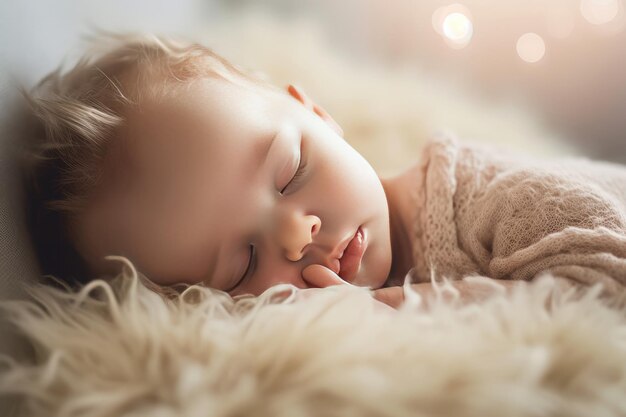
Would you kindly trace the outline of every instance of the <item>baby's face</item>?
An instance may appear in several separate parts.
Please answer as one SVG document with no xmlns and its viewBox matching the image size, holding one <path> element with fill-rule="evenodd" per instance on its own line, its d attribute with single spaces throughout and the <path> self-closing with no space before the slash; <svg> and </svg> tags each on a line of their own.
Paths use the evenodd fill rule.
<svg viewBox="0 0 626 417">
<path fill-rule="evenodd" d="M 102 192 L 76 224 L 75 233 L 78 249 L 97 272 L 109 271 L 112 263 L 102 260 L 104 255 L 119 254 L 129 257 L 148 278 L 159 284 L 198 283 L 226 291 L 233 295 L 248 293 L 255 295 L 278 283 L 290 283 L 300 288 L 328 286 L 314 273 L 302 273 L 310 265 L 318 265 L 338 272 L 340 253 L 360 227 L 364 232 L 367 245 L 358 270 L 339 272 L 346 281 L 360 286 L 381 287 L 388 277 L 392 261 L 388 205 L 382 184 L 371 165 L 341 137 L 331 125 L 304 105 L 296 92 L 282 94 L 235 85 L 221 80 L 198 80 L 164 101 L 147 103 L 128 115 L 121 139 L 127 144 L 132 175 L 126 187 L 116 186 Z"/>
</svg>

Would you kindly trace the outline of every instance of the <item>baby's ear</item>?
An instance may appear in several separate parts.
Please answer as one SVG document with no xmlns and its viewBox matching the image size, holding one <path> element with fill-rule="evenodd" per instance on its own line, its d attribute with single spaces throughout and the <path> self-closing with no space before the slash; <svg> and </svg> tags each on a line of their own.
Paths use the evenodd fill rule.
<svg viewBox="0 0 626 417">
<path fill-rule="evenodd" d="M 344 133 L 343 130 L 335 120 L 321 107 L 313 102 L 307 94 L 299 87 L 289 84 L 287 87 L 288 94 L 297 100 L 307 109 L 315 113 L 322 119 L 334 130 L 342 137 Z"/>
</svg>

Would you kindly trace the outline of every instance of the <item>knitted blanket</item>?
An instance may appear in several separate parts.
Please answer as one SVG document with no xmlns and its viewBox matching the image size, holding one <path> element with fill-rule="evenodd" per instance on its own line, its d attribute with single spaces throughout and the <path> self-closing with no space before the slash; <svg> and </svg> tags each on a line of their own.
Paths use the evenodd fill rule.
<svg viewBox="0 0 626 417">
<path fill-rule="evenodd" d="M 415 169 L 417 185 L 415 196 L 417 207 L 415 225 L 414 268 L 412 272 L 414 282 L 430 281 L 432 273 L 456 279 L 469 274 L 478 274 L 498 279 L 529 280 L 544 272 L 551 272 L 556 279 L 575 284 L 588 285 L 601 282 L 606 293 L 624 292 L 626 282 L 626 167 L 615 164 L 596 162 L 584 158 L 534 159 L 502 150 L 473 144 L 461 144 L 450 135 L 443 135 L 425 146 L 419 166 Z"/>
</svg>

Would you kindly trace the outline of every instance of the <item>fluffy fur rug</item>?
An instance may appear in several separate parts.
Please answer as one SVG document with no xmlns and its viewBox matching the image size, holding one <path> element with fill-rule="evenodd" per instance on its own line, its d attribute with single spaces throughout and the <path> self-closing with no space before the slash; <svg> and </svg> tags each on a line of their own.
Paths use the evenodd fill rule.
<svg viewBox="0 0 626 417">
<path fill-rule="evenodd" d="M 243 297 L 233 300 L 223 292 L 191 285 L 178 296 L 164 297 L 147 288 L 126 258 L 115 258 L 126 263 L 122 274 L 110 283 L 95 281 L 76 293 L 41 285 L 31 290 L 36 302 L 14 301 L 2 307 L 34 344 L 40 361 L 38 365 L 18 364 L 4 359 L 0 381 L 0 392 L 25 396 L 25 415 L 81 417 L 169 416 L 457 416 L 626 416 L 626 309 L 623 303 L 610 305 L 597 297 L 599 286 L 583 293 L 563 292 L 548 275 L 511 293 L 497 294 L 480 304 L 460 305 L 447 296 L 434 301 L 430 310 L 422 309 L 419 296 L 409 297 L 401 310 L 380 311 L 366 288 L 336 286 L 319 290 L 302 299 L 291 285 L 276 286 L 257 298 Z"/>
</svg>

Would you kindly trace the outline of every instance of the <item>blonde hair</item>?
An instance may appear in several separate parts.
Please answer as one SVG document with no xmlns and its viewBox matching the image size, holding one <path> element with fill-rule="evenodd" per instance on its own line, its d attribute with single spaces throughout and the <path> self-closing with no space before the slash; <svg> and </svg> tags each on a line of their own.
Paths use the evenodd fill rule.
<svg viewBox="0 0 626 417">
<path fill-rule="evenodd" d="M 216 77 L 236 83 L 246 83 L 276 90 L 274 86 L 262 79 L 247 73 L 206 47 L 195 43 L 176 41 L 155 36 L 121 35 L 106 34 L 97 38 L 92 52 L 80 59 L 76 65 L 64 74 L 60 67 L 47 76 L 30 91 L 23 93 L 28 103 L 31 127 L 23 163 L 31 203 L 30 226 L 44 273 L 64 275 L 65 269 L 74 269 L 75 279 L 85 280 L 86 269 L 84 263 L 81 267 L 69 268 L 76 264 L 78 255 L 67 237 L 67 220 L 82 211 L 91 192 L 101 184 L 107 160 L 119 144 L 115 143 L 116 128 L 124 122 L 123 114 L 125 106 L 137 105 L 145 96 L 165 93 L 172 86 L 203 77 Z"/>
</svg>

